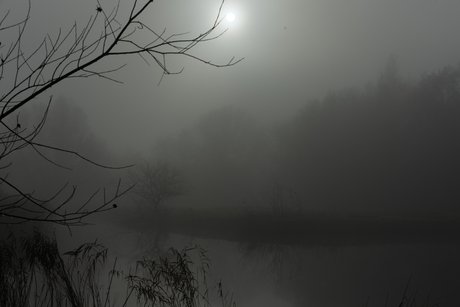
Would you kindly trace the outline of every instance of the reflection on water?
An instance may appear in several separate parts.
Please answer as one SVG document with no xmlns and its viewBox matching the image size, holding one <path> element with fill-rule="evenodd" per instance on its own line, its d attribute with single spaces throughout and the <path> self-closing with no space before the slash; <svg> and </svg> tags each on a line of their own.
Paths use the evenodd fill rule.
<svg viewBox="0 0 460 307">
<path fill-rule="evenodd" d="M 241 243 L 240 243 L 237 246 L 237 251 L 241 253 L 244 259 L 251 263 L 253 268 L 254 268 L 259 272 L 264 272 L 269 273 L 267 277 L 272 278 L 277 282 L 282 282 L 283 280 L 292 278 L 296 276 L 302 268 L 302 248 L 293 246 L 274 244 Z"/>
<path fill-rule="evenodd" d="M 399 306 L 403 298 L 406 286 L 410 280 L 406 297 L 415 297 L 416 306 L 423 305 L 428 298 L 430 306 L 437 304 L 444 306 L 457 305 L 460 286 L 460 246 L 456 244 L 409 244 L 376 246 L 313 248 L 296 246 L 241 244 L 219 241 L 203 240 L 177 237 L 172 239 L 176 244 L 187 243 L 199 244 L 208 250 L 213 263 L 212 267 L 214 275 L 224 280 L 229 289 L 235 291 L 235 300 L 239 306 L 315 306 L 363 306 L 368 300 L 368 306 L 386 306 Z"/>
<path fill-rule="evenodd" d="M 255 242 L 238 243 L 219 240 L 201 239 L 177 235 L 169 235 L 154 233 L 140 235 L 134 233 L 125 237 L 119 246 L 126 246 L 125 240 L 131 242 L 131 252 L 124 254 L 132 261 L 124 261 L 126 265 L 145 254 L 159 253 L 172 246 L 179 249 L 185 246 L 193 246 L 198 245 L 208 251 L 207 255 L 211 260 L 211 274 L 216 281 L 222 281 L 226 289 L 233 292 L 233 298 L 237 306 L 266 307 L 277 306 L 364 306 L 368 300 L 368 306 L 387 306 L 400 306 L 407 283 L 411 279 L 406 297 L 415 296 L 416 306 L 424 306 L 425 300 L 429 299 L 428 307 L 437 304 L 441 306 L 456 306 L 458 302 L 458 289 L 460 289 L 460 244 L 451 242 L 435 244 L 432 240 L 425 242 L 365 246 L 295 246 L 271 244 L 259 244 Z"/>
</svg>

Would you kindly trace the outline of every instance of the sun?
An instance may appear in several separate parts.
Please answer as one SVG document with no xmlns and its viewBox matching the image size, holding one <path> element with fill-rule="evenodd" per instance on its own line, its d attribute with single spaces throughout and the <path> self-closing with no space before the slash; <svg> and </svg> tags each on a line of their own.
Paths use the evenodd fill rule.
<svg viewBox="0 0 460 307">
<path fill-rule="evenodd" d="M 226 16 L 226 20 L 229 22 L 233 22 L 235 19 L 235 15 L 232 13 L 228 13 Z"/>
</svg>

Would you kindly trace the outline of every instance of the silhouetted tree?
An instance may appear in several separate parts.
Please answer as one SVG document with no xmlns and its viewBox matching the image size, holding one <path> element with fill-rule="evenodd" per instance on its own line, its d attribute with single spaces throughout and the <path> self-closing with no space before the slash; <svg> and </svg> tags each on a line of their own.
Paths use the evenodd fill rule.
<svg viewBox="0 0 460 307">
<path fill-rule="evenodd" d="M 431 103 L 432 105 L 441 103 L 450 105 L 450 107 L 457 106 L 460 104 L 460 63 L 456 68 L 452 67 L 446 67 L 438 72 L 429 74 L 424 73 L 416 89 L 416 99 L 421 102 Z"/>
<path fill-rule="evenodd" d="M 185 194 L 186 190 L 185 179 L 180 171 L 169 163 L 164 161 L 160 161 L 153 163 L 144 161 L 144 163 L 136 165 L 135 170 L 130 172 L 129 175 L 131 180 L 134 185 L 133 192 L 142 204 L 146 204 L 154 209 L 155 213 L 160 213 L 160 210 L 164 203 L 173 198 Z"/>
<path fill-rule="evenodd" d="M 166 34 L 165 30 L 160 32 L 155 31 L 143 18 L 153 6 L 156 2 L 147 0 L 143 1 L 133 0 L 128 11 L 122 11 L 119 4 L 111 8 L 98 2 L 87 22 L 83 27 L 78 27 L 76 23 L 66 32 L 60 29 L 55 38 L 48 34 L 34 50 L 24 50 L 24 46 L 28 46 L 26 39 L 31 12 L 31 0 L 23 19 L 18 21 L 9 21 L 9 11 L 0 17 L 0 125 L 0 167 L 4 169 L 8 167 L 5 158 L 27 147 L 52 164 L 62 167 L 47 157 L 46 151 L 53 150 L 75 156 L 101 167 L 108 167 L 90 160 L 75 151 L 40 142 L 36 138 L 45 125 L 49 109 L 45 110 L 41 119 L 33 129 L 24 129 L 17 111 L 46 91 L 65 80 L 73 78 L 99 77 L 118 82 L 109 75 L 121 69 L 124 65 L 103 70 L 95 66 L 103 59 L 122 56 L 138 55 L 148 63 L 152 62 L 160 67 L 164 74 L 174 74 L 182 71 L 171 71 L 167 62 L 170 56 L 177 55 L 194 59 L 205 64 L 217 67 L 226 67 L 239 63 L 233 59 L 223 64 L 213 63 L 191 53 L 195 45 L 218 38 L 222 33 L 214 34 L 222 19 L 220 14 L 224 1 L 220 3 L 216 18 L 204 32 L 195 36 L 185 36 L 188 34 Z M 76 210 L 68 210 L 68 203 L 74 196 L 76 187 L 72 188 L 64 201 L 53 206 L 51 203 L 62 193 L 62 189 L 47 198 L 36 198 L 33 193 L 21 189 L 5 175 L 0 178 L 0 184 L 8 194 L 0 200 L 0 223 L 19 223 L 31 221 L 51 222 L 68 226 L 83 224 L 82 219 L 92 214 L 113 208 L 110 203 L 130 189 L 121 189 L 120 182 L 112 198 L 103 193 L 103 203 L 90 209 L 89 205 L 94 195 Z"/>
<path fill-rule="evenodd" d="M 272 166 L 268 164 L 267 150 L 268 146 L 267 134 L 263 127 L 251 114 L 240 108 L 229 106 L 224 106 L 207 112 L 192 125 L 188 127 L 178 136 L 169 140 L 164 140 L 156 144 L 155 154 L 162 158 L 172 158 L 183 170 L 191 189 L 189 197 L 195 202 L 208 205 L 230 205 L 239 202 L 243 194 L 252 194 L 254 190 L 260 188 L 265 182 L 264 172 Z"/>
<path fill-rule="evenodd" d="M 408 89 L 408 85 L 404 82 L 401 76 L 399 62 L 397 56 L 393 55 L 389 57 L 389 58 L 383 70 L 380 74 L 377 84 L 377 97 L 379 100 L 384 102 L 388 104 L 392 103 L 405 102 L 407 103 L 407 101 L 402 101 L 408 98 L 403 93 Z"/>
</svg>

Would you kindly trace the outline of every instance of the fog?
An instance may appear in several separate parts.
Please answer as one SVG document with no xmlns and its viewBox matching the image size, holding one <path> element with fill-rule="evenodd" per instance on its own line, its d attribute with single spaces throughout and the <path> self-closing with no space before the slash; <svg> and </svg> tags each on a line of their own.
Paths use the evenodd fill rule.
<svg viewBox="0 0 460 307">
<path fill-rule="evenodd" d="M 190 53 L 206 62 L 175 54 L 166 58 L 168 76 L 155 61 L 125 54 L 103 59 L 92 69 L 102 71 L 115 69 L 108 77 L 69 78 L 47 90 L 3 122 L 32 132 L 47 114 L 46 121 L 35 141 L 50 146 L 39 152 L 33 145 L 2 157 L 1 175 L 20 189 L 57 207 L 61 203 L 74 210 L 87 203 L 92 209 L 105 204 L 111 209 L 86 217 L 90 225 L 70 228 L 45 222 L 8 225 L 1 230 L 5 234 L 37 226 L 44 234 L 56 235 L 61 252 L 95 240 L 109 247 L 108 262 L 101 276 L 107 273 L 114 260 L 124 272 L 142 257 L 166 256 L 169 247 L 202 246 L 211 260 L 211 275 L 226 287 L 238 306 L 334 306 L 379 305 L 416 302 L 417 307 L 429 296 L 431 304 L 456 304 L 458 267 L 459 201 L 460 75 L 459 2 L 419 0 L 393 1 L 370 0 L 246 1 L 226 0 L 220 14 L 235 13 L 234 22 L 222 21 L 217 30 L 226 32 L 217 38 L 197 44 Z M 38 0 L 31 3 L 31 13 L 22 49 L 33 50 L 48 33 L 52 38 L 76 25 L 83 27 L 100 5 L 106 13 L 116 6 L 116 2 Z M 197 35 L 213 25 L 221 2 L 208 0 L 180 1 L 155 1 L 146 21 L 149 27 L 167 34 Z M 9 9 L 8 21 L 25 17 L 27 1 L 0 0 L 0 19 Z M 120 22 L 126 16 L 130 3 L 123 1 L 119 7 Z M 226 64 L 233 58 L 242 62 L 228 67 L 215 67 L 204 62 Z M 0 38 L 3 55 L 13 36 Z M 15 190 L 3 184 L 2 193 L 11 193 Z M 126 195 L 107 201 L 127 189 Z M 45 107 L 52 96 L 52 101 L 48 114 Z M 115 291 L 126 291 L 117 285 Z M 0 96 L 8 91 L 0 88 Z"/>
<path fill-rule="evenodd" d="M 170 60 L 172 69 L 185 68 L 182 74 L 165 77 L 158 87 L 162 72 L 154 66 L 148 66 L 138 57 L 116 58 L 106 64 L 114 67 L 122 62 L 129 64 L 112 77 L 124 82 L 124 86 L 105 80 L 72 80 L 54 89 L 53 94 L 63 95 L 79 104 L 87 112 L 92 128 L 108 142 L 111 148 L 122 152 L 134 147 L 146 152 L 151 148 L 144 139 L 179 131 L 209 109 L 228 104 L 245 106 L 261 117 L 273 120 L 278 116 L 292 116 L 300 106 L 309 99 L 322 98 L 328 90 L 352 86 L 361 86 L 377 77 L 390 55 L 396 54 L 401 64 L 402 77 L 406 80 L 417 81 L 423 71 L 430 72 L 458 63 L 459 43 L 455 33 L 458 23 L 458 3 L 452 1 L 439 3 L 435 1 L 355 1 L 338 2 L 332 1 L 284 1 L 279 3 L 226 1 L 224 9 L 237 11 L 237 19 L 231 24 L 223 24 L 222 29 L 229 28 L 221 39 L 198 46 L 194 53 L 204 58 L 225 63 L 232 57 L 245 59 L 241 64 L 227 69 L 217 69 L 181 58 L 174 58 Z M 201 32 L 206 26 L 207 16 L 214 16 L 218 6 L 208 1 L 197 1 L 186 5 L 173 2 L 156 4 L 158 12 L 165 10 L 164 14 L 154 12 L 154 18 L 171 13 L 174 18 L 158 21 L 159 28 L 174 32 L 196 31 L 197 20 Z M 69 28 L 74 19 L 84 23 L 94 11 L 92 1 L 75 3 L 44 1 L 42 5 L 34 1 L 32 22 L 47 25 L 37 36 L 44 35 L 58 27 Z M 6 0 L 2 7 L 8 7 Z"/>
</svg>

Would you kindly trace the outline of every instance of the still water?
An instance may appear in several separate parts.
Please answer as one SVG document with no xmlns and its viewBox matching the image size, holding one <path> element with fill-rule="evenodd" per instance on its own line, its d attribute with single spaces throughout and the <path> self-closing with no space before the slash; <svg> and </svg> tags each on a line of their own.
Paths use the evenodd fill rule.
<svg viewBox="0 0 460 307">
<path fill-rule="evenodd" d="M 393 306 L 399 306 L 405 296 L 412 301 L 415 297 L 416 306 L 458 306 L 460 295 L 460 246 L 457 242 L 443 243 L 391 244 L 383 245 L 310 247 L 306 246 L 263 245 L 255 243 L 243 243 L 193 238 L 176 235 L 167 235 L 161 239 L 160 248 L 164 250 L 170 247 L 180 248 L 198 245 L 205 249 L 211 261 L 211 274 L 216 281 L 221 281 L 224 288 L 232 293 L 237 306 L 249 307 L 294 306 Z M 154 235 L 121 232 L 106 237 L 107 243 L 113 246 L 116 255 L 124 261 L 124 265 L 133 264 L 141 255 L 154 252 L 159 246 L 151 243 L 159 238 Z"/>
</svg>

